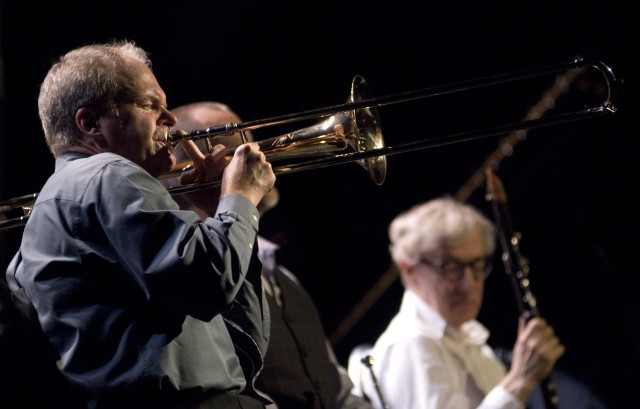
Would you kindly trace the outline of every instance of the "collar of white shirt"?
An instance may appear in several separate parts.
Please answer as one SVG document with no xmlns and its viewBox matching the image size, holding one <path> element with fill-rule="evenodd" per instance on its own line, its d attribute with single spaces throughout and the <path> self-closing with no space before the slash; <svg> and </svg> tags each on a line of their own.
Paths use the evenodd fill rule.
<svg viewBox="0 0 640 409">
<path fill-rule="evenodd" d="M 401 310 L 415 315 L 418 321 L 424 324 L 424 328 L 428 328 L 429 332 L 441 339 L 445 336 L 445 334 L 461 342 L 470 344 L 481 345 L 486 343 L 489 336 L 489 331 L 481 323 L 476 320 L 468 321 L 458 328 L 450 326 L 432 307 L 411 291 L 407 290 L 404 294 L 401 306 Z"/>
</svg>

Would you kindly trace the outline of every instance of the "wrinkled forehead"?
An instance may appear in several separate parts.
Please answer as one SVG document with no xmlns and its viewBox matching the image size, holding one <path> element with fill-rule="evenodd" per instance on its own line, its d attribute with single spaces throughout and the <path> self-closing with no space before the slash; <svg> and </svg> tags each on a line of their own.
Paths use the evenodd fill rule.
<svg viewBox="0 0 640 409">
<path fill-rule="evenodd" d="M 146 102 L 161 105 L 166 105 L 166 96 L 151 69 L 143 63 L 134 59 L 127 59 L 126 62 L 118 72 L 118 79 L 119 86 L 117 98 L 120 102 Z"/>
</svg>

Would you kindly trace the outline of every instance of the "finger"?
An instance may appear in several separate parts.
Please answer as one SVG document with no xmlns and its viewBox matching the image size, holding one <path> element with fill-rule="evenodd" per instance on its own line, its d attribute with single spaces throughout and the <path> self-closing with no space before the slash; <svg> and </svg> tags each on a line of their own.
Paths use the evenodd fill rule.
<svg viewBox="0 0 640 409">
<path fill-rule="evenodd" d="M 209 181 L 218 179 L 230 162 L 230 158 L 227 157 L 226 152 L 226 148 L 220 144 L 213 147 L 209 154 L 206 155 L 204 165 L 204 171 L 201 176 L 201 181 Z"/>
<path fill-rule="evenodd" d="M 538 333 L 547 329 L 551 328 L 543 318 L 539 317 L 535 317 L 526 322 L 524 329 L 524 333 L 528 336 L 532 334 Z"/>
<path fill-rule="evenodd" d="M 209 152 L 205 157 L 204 163 L 207 168 L 218 167 L 220 162 L 222 158 L 226 157 L 226 150 L 225 145 L 219 144 L 212 147 Z"/>
<path fill-rule="evenodd" d="M 195 143 L 191 140 L 186 140 L 181 143 L 188 157 L 194 162 L 198 161 L 202 161 L 205 159 L 205 155 L 202 153 Z"/>
<path fill-rule="evenodd" d="M 181 185 L 186 185 L 194 183 L 197 181 L 198 173 L 195 169 L 191 169 L 182 173 L 179 178 L 179 181 Z"/>
<path fill-rule="evenodd" d="M 256 146 L 252 148 L 252 144 L 248 143 L 250 144 L 245 144 L 238 146 L 235 150 L 234 154 L 234 158 L 236 158 L 237 157 L 240 162 L 244 162 L 251 159 L 251 156 L 252 150 L 258 150 L 256 144 L 253 144 Z"/>
</svg>

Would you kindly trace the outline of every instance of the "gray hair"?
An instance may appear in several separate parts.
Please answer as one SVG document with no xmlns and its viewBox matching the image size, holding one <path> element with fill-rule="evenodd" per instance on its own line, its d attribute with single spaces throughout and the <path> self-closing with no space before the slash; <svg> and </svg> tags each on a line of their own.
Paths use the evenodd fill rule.
<svg viewBox="0 0 640 409">
<path fill-rule="evenodd" d="M 125 89 L 124 77 L 122 73 L 126 68 L 127 62 L 133 59 L 142 62 L 151 68 L 151 62 L 147 52 L 129 40 L 114 40 L 108 43 L 86 45 L 72 50 L 63 55 L 53 64 L 41 85 L 38 101 L 39 116 L 48 146 L 54 156 L 63 147 L 77 145 L 78 137 L 74 116 L 79 108 L 90 106 L 101 112 L 117 112 L 118 101 Z"/>
<path fill-rule="evenodd" d="M 494 224 L 478 210 L 471 206 L 457 201 L 449 197 L 442 197 L 419 204 L 400 214 L 389 225 L 390 253 L 395 263 L 402 261 L 412 266 L 417 265 L 422 256 L 426 253 L 437 253 L 445 247 L 465 238 L 473 228 L 479 227 L 484 238 L 486 255 L 492 255 L 495 249 L 495 236 L 496 230 Z"/>
</svg>

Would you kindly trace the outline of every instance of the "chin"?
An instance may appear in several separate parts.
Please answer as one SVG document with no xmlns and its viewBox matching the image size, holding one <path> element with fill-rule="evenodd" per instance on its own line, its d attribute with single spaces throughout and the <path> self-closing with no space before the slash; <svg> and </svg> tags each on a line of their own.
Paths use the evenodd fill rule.
<svg viewBox="0 0 640 409">
<path fill-rule="evenodd" d="M 475 305 L 469 304 L 457 305 L 452 312 L 458 319 L 456 321 L 460 322 L 464 322 L 472 320 L 477 317 L 479 312 L 479 308 Z"/>
<path fill-rule="evenodd" d="M 176 159 L 174 155 L 170 153 L 166 150 L 161 150 L 146 158 L 141 165 L 146 171 L 156 178 L 172 170 L 176 163 Z"/>
</svg>

